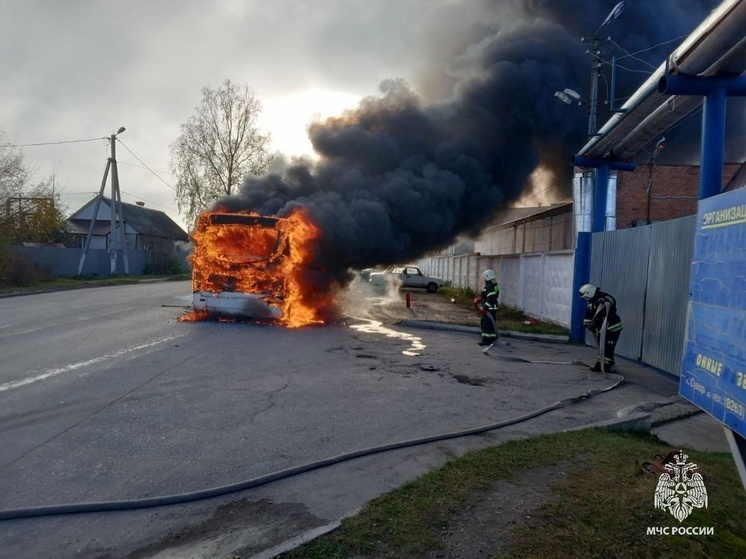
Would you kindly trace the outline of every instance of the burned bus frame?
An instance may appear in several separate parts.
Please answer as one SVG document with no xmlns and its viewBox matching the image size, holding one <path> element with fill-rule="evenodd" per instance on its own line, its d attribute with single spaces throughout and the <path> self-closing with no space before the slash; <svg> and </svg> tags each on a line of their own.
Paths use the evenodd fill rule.
<svg viewBox="0 0 746 559">
<path fill-rule="evenodd" d="M 193 258 L 193 307 L 196 312 L 205 314 L 211 318 L 278 320 L 283 317 L 282 305 L 284 296 L 284 275 L 281 268 L 283 258 L 289 254 L 289 243 L 286 235 L 279 226 L 283 220 L 282 218 L 239 213 L 224 213 L 216 212 L 201 215 L 198 221 Z M 255 254 L 255 246 L 245 246 L 246 252 L 230 254 L 225 251 L 214 254 L 217 247 L 198 241 L 208 228 L 224 228 L 258 229 L 276 234 L 276 241 L 269 251 L 265 249 L 262 254 Z M 251 276 L 254 272 L 273 280 L 258 281 L 255 288 L 248 290 L 241 287 L 240 277 Z M 201 269 L 202 265 L 209 269 Z"/>
</svg>

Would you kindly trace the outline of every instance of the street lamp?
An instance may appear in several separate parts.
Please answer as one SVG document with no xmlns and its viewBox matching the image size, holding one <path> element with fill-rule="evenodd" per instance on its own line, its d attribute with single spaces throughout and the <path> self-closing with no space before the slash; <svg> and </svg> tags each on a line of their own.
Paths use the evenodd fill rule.
<svg viewBox="0 0 746 559">
<path fill-rule="evenodd" d="M 574 90 L 566 87 L 563 91 L 556 91 L 554 96 L 559 98 L 562 102 L 569 105 L 576 101 L 580 104 L 587 103 L 585 104 L 589 103 L 581 97 L 579 93 Z"/>
<path fill-rule="evenodd" d="M 592 55 L 591 75 L 590 100 L 584 99 L 575 91 L 566 87 L 562 92 L 558 91 L 553 94 L 563 102 L 569 105 L 574 100 L 586 105 L 588 116 L 588 136 L 593 136 L 596 132 L 596 120 L 598 92 L 598 80 L 600 72 L 600 67 L 599 50 L 600 40 L 597 33 L 607 24 L 619 17 L 623 10 L 625 2 L 621 1 L 617 3 L 597 30 L 594 36 L 590 38 L 591 43 L 591 47 L 588 53 Z M 580 41 L 584 43 L 587 39 L 584 36 Z"/>
</svg>

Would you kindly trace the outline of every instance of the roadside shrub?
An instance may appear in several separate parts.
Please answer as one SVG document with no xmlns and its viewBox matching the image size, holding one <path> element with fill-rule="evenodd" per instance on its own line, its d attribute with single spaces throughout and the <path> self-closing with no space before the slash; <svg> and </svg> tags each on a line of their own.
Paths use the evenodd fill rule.
<svg viewBox="0 0 746 559">
<path fill-rule="evenodd" d="M 7 248 L 0 248 L 0 287 L 20 287 L 29 286 L 38 281 L 43 279 L 42 271 L 37 267 L 30 263 L 21 255 Z"/>
<path fill-rule="evenodd" d="M 173 254 L 169 256 L 168 265 L 169 275 L 176 275 L 183 274 L 184 272 L 181 260 L 177 256 Z"/>
</svg>

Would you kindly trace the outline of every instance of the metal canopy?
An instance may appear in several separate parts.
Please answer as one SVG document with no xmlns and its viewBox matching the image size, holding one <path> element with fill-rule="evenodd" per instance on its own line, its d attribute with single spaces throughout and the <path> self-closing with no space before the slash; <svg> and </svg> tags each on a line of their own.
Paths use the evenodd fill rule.
<svg viewBox="0 0 746 559">
<path fill-rule="evenodd" d="M 658 82 L 667 75 L 708 76 L 736 76 L 746 71 L 746 0 L 726 0 L 674 51 L 622 107 L 577 154 L 585 157 L 610 161 L 626 161 L 635 157 L 651 142 L 702 105 L 702 97 L 694 96 L 666 95 L 658 93 Z"/>
</svg>

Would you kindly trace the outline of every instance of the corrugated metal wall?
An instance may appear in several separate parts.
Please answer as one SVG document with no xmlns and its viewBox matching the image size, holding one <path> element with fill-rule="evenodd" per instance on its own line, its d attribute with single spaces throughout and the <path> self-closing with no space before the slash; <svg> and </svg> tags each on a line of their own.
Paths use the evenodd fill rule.
<svg viewBox="0 0 746 559">
<path fill-rule="evenodd" d="M 687 306 L 689 298 L 689 284 L 696 215 L 645 226 L 593 234 L 590 281 L 615 296 L 624 326 L 618 345 L 617 354 L 639 360 L 675 375 L 679 376 L 685 331 Z"/>
<path fill-rule="evenodd" d="M 650 227 L 639 227 L 593 234 L 590 282 L 616 297 L 618 310 L 624 324 L 624 331 L 618 342 L 618 354 L 640 360 L 642 353 L 642 339 L 644 323 L 645 294 L 647 279 L 648 260 L 650 247 Z"/>
<path fill-rule="evenodd" d="M 573 215 L 569 208 L 567 212 L 533 220 L 529 220 L 509 226 L 497 228 L 495 227 L 489 228 L 475 240 L 474 250 L 483 254 L 499 255 L 564 250 L 573 248 Z"/>
<path fill-rule="evenodd" d="M 625 326 L 616 352 L 621 356 L 642 361 L 674 375 L 680 375 L 681 358 L 685 332 L 692 253 L 696 223 L 696 215 L 645 226 L 593 234 L 590 281 L 613 295 L 618 300 L 618 309 Z M 476 291 L 481 289 L 480 275 L 483 269 L 493 268 L 501 285 L 501 303 L 521 308 L 532 316 L 569 327 L 572 299 L 577 296 L 572 290 L 574 253 L 570 250 L 517 255 L 453 257 L 435 257 L 422 260 L 422 266 L 454 284 L 463 283 Z M 455 258 L 462 258 L 464 268 L 456 267 Z M 595 345 L 589 337 L 587 343 Z"/>
<path fill-rule="evenodd" d="M 28 261 L 47 271 L 53 276 L 68 277 L 76 276 L 83 249 L 46 247 L 11 247 L 18 252 Z M 157 251 L 127 250 L 128 269 L 131 275 L 142 275 L 145 271 L 148 264 L 159 273 L 167 273 L 169 257 L 173 255 L 178 258 L 183 270 L 187 271 L 191 270 L 186 253 L 178 252 L 172 253 Z M 82 272 L 82 276 L 109 276 L 111 264 L 109 250 L 97 249 L 89 249 Z M 124 274 L 123 254 L 119 250 L 117 256 L 117 274 Z"/>
<path fill-rule="evenodd" d="M 680 376 L 682 354 L 684 345 L 694 238 L 696 230 L 696 215 L 684 218 L 660 223 L 655 223 L 650 226 L 651 234 L 648 282 L 643 343 L 642 361 Z"/>
</svg>

